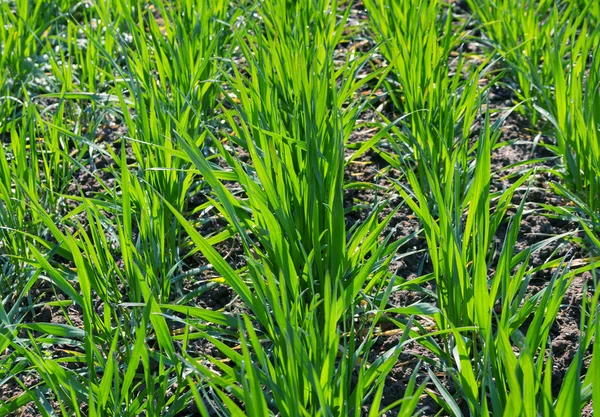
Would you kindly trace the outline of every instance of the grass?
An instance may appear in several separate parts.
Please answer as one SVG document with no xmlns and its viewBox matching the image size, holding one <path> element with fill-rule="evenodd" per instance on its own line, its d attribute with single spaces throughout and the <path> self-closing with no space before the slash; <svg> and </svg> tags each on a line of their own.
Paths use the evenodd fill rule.
<svg viewBox="0 0 600 417">
<path fill-rule="evenodd" d="M 0 298 L 0 416 L 28 414 L 47 416 L 380 416 L 384 415 L 559 416 L 591 415 L 600 408 L 600 354 L 597 279 L 600 223 L 599 186 L 599 10 L 592 1 L 467 1 L 468 7 L 440 0 L 215 1 L 113 0 L 36 2 L 20 0 L 0 4 Z M 557 232 L 533 239 L 523 229 L 532 218 L 558 225 Z M 566 360 L 557 347 L 557 325 L 574 322 Z M 525 147 L 532 154 L 499 167 L 499 155 Z M 511 139 L 505 126 L 522 119 L 518 141 Z M 509 105 L 493 99 L 497 88 L 509 91 Z"/>
</svg>

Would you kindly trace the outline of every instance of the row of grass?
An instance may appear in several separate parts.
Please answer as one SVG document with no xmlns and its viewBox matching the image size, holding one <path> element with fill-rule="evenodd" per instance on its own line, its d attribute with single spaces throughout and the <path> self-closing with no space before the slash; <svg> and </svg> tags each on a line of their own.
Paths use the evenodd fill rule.
<svg viewBox="0 0 600 417">
<path fill-rule="evenodd" d="M 286 1 L 163 0 L 15 1 L 0 3 L 0 345 L 0 417 L 30 410 L 41 416 L 231 416 L 378 416 L 382 415 L 573 416 L 600 408 L 600 349 L 596 270 L 600 248 L 600 10 L 594 1 L 468 0 L 467 13 L 443 0 Z M 518 112 L 531 123 L 529 129 L 555 157 L 519 162 L 520 174 L 501 190 L 493 188 L 492 154 L 511 144 L 503 141 L 502 124 Z M 561 311 L 572 280 L 591 273 L 593 287 L 583 289 L 579 334 L 572 360 L 560 381 L 554 381 L 550 331 Z M 517 251 L 522 218 L 533 212 L 571 221 L 578 228 Z M 364 181 L 347 182 L 348 168 L 371 154 L 381 158 L 388 189 Z M 391 266 L 414 252 L 408 243 L 421 237 L 426 241 L 425 258 L 431 270 L 411 279 Z M 562 203 L 527 204 L 527 194 L 540 174 L 551 175 L 550 190 Z M 398 239 L 394 220 L 400 211 L 411 213 L 420 224 L 414 233 Z M 515 106 L 504 110 L 490 102 L 491 87 L 510 88 Z M 376 114 L 375 133 L 355 143 L 362 116 Z M 221 286 L 233 295 L 222 308 L 201 307 Z M 396 305 L 393 296 L 403 290 L 417 291 L 422 300 L 413 305 Z M 345 197 L 349 192 L 377 194 L 373 202 L 353 207 Z M 388 376 L 398 365 L 414 367 L 407 381 L 395 381 Z M 550 271 L 551 279 L 536 293 L 529 287 L 540 271 Z M 558 255 L 566 238 L 578 245 L 582 256 Z M 535 253 L 560 244 L 542 265 L 531 262 Z M 402 395 L 389 396 L 392 384 L 401 384 Z M 353 47 L 365 37 L 370 51 Z M 400 365 L 400 356 L 414 356 L 409 365 Z M 232 247 L 241 264 L 222 248 Z M 363 209 L 360 223 L 349 218 Z M 368 19 L 355 24 L 363 9 Z"/>
</svg>

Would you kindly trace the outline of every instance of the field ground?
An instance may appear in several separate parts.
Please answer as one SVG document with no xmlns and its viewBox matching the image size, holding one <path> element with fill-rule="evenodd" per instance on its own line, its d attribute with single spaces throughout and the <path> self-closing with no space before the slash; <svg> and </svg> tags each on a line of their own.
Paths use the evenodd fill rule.
<svg viewBox="0 0 600 417">
<path fill-rule="evenodd" d="M 0 3 L 0 417 L 15 416 L 575 416 L 600 414 L 600 314 L 597 269 L 600 262 L 600 2 L 589 0 L 284 0 L 52 0 L 13 0 Z"/>
</svg>

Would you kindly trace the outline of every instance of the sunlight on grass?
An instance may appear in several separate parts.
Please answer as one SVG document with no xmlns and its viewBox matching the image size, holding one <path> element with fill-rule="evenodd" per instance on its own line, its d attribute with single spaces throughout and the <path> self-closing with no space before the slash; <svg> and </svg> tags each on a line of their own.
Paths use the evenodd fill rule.
<svg viewBox="0 0 600 417">
<path fill-rule="evenodd" d="M 440 0 L 315 0 L 51 1 L 15 0 L 0 5 L 0 416 L 416 416 L 592 416 L 600 407 L 600 355 L 597 274 L 600 258 L 600 9 L 596 2 L 512 0 L 451 2 Z"/>
</svg>

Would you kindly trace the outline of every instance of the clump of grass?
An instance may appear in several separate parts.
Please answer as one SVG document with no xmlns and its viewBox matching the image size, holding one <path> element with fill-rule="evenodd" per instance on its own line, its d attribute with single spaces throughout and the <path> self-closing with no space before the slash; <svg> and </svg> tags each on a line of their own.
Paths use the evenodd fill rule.
<svg viewBox="0 0 600 417">
<path fill-rule="evenodd" d="M 380 208 L 376 208 L 362 225 L 349 232 L 345 223 L 343 194 L 344 144 L 358 114 L 356 104 L 345 105 L 358 87 L 369 80 L 357 81 L 351 77 L 366 58 L 348 61 L 340 68 L 334 67 L 333 50 L 340 40 L 347 13 L 338 23 L 334 13 L 336 2 L 299 3 L 291 9 L 266 1 L 258 10 L 265 25 L 263 35 L 257 25 L 250 26 L 256 35 L 238 39 L 247 65 L 247 76 L 242 75 L 235 66 L 230 82 L 235 96 L 234 108 L 226 113 L 231 130 L 230 145 L 236 144 L 249 153 L 251 164 L 243 163 L 213 136 L 213 140 L 248 197 L 240 202 L 218 179 L 220 170 L 209 163 L 188 138 L 182 138 L 181 144 L 216 194 L 215 204 L 241 235 L 247 257 L 250 286 L 246 286 L 190 227 L 186 227 L 203 252 L 242 298 L 252 313 L 240 323 L 242 352 L 236 354 L 216 339 L 210 338 L 235 364 L 236 373 L 223 380 L 209 378 L 208 382 L 230 409 L 243 412 L 222 394 L 233 384 L 240 386 L 233 395 L 246 405 L 245 415 L 266 415 L 277 412 L 281 415 L 360 415 L 365 400 L 374 394 L 373 403 L 380 403 L 385 376 L 402 350 L 400 344 L 369 365 L 369 350 L 373 343 L 371 328 L 362 342 L 357 342 L 356 335 L 361 329 L 353 321 L 355 307 L 366 294 L 370 299 L 388 278 L 387 267 L 401 241 L 392 243 L 382 236 L 391 215 L 379 222 Z M 313 21 L 313 33 L 305 32 L 303 22 Z M 384 307 L 390 290 L 373 307 Z M 202 376 L 211 375 L 198 364 Z M 372 415 L 379 415 L 376 406 Z"/>
<path fill-rule="evenodd" d="M 507 85 L 511 87 L 516 97 L 517 102 L 524 102 L 519 111 L 527 109 L 533 126 L 537 125 L 538 115 L 534 108 L 535 102 L 545 91 L 552 82 L 552 73 L 544 63 L 544 54 L 555 45 L 554 39 L 554 33 L 558 27 L 560 32 L 569 26 L 569 20 L 574 18 L 575 3 L 571 2 L 560 2 L 521 0 L 512 0 L 490 1 L 486 0 L 481 2 L 473 1 L 468 2 L 469 6 L 481 23 L 482 30 L 492 43 L 495 52 L 502 58 L 501 63 L 508 68 L 510 75 Z"/>
<path fill-rule="evenodd" d="M 598 85 L 597 66 L 598 32 L 594 30 L 598 5 L 593 2 L 535 2 L 516 0 L 508 0 L 500 2 L 468 2 L 482 24 L 484 31 L 494 43 L 496 50 L 508 64 L 518 86 L 516 99 L 523 101 L 535 126 L 540 115 L 553 125 L 556 144 L 547 146 L 562 159 L 563 168 L 555 171 L 566 186 L 556 185 L 556 191 L 575 202 L 583 216 L 596 227 L 598 216 L 598 185 L 596 181 L 598 170 L 598 150 L 597 107 Z"/>
<path fill-rule="evenodd" d="M 486 67 L 485 61 L 477 67 L 465 61 L 459 50 L 458 56 L 453 56 L 465 34 L 453 28 L 451 8 L 439 1 L 423 1 L 413 5 L 410 1 L 366 1 L 367 6 L 376 38 L 381 42 L 381 50 L 390 66 L 389 74 L 392 81 L 386 83 L 387 89 L 409 132 L 405 137 L 406 141 L 397 145 L 411 149 L 410 155 L 418 167 L 421 184 L 433 205 L 433 190 L 428 189 L 424 167 L 426 166 L 440 178 L 442 187 L 449 186 L 456 179 L 460 178 L 464 192 L 469 162 L 472 157 L 469 147 L 470 130 L 476 116 L 480 102 L 478 82 Z M 408 158 L 404 149 L 396 148 L 396 153 L 404 159 Z"/>
<path fill-rule="evenodd" d="M 600 185 L 597 178 L 600 173 L 600 119 L 599 115 L 600 105 L 599 91 L 600 87 L 600 79 L 598 46 L 600 41 L 600 36 L 597 30 L 589 30 L 585 23 L 579 30 L 575 22 L 570 32 L 563 34 L 554 49 L 547 52 L 546 61 L 553 75 L 553 93 L 548 92 L 541 103 L 535 108 L 553 125 L 556 144 L 547 146 L 562 158 L 563 167 L 555 172 L 562 180 L 563 184 L 554 184 L 557 192 L 565 196 L 575 203 L 576 208 L 575 212 L 584 220 L 586 229 L 591 232 L 590 228 L 597 233 L 600 217 Z M 567 52 L 567 60 L 562 53 L 564 48 Z"/>
</svg>

